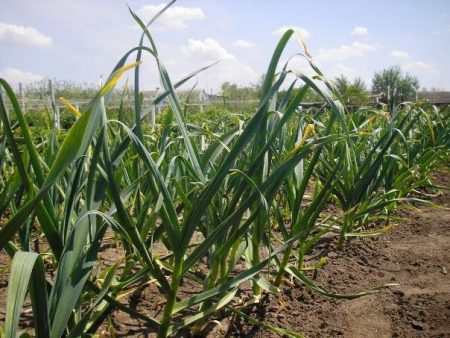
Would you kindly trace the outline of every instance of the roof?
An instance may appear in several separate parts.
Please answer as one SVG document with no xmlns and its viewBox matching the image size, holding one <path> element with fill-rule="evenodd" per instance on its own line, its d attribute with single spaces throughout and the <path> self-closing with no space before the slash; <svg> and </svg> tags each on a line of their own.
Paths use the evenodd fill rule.
<svg viewBox="0 0 450 338">
<path fill-rule="evenodd" d="M 432 91 L 428 92 L 418 92 L 419 99 L 420 98 L 425 99 L 430 101 L 431 103 L 436 104 L 450 104 L 450 91 Z"/>
</svg>

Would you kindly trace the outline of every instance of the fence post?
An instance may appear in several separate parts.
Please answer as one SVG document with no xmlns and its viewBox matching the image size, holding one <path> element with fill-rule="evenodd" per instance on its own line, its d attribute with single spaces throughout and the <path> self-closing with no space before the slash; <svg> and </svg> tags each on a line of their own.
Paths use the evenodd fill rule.
<svg viewBox="0 0 450 338">
<path fill-rule="evenodd" d="M 155 125 L 156 117 L 156 107 L 154 104 L 151 110 L 150 121 L 151 126 L 154 126 Z"/>
<path fill-rule="evenodd" d="M 59 130 L 60 128 L 60 112 L 56 105 L 56 103 L 53 85 L 52 82 L 51 78 L 49 81 L 49 87 L 51 103 L 52 108 L 53 112 L 53 123 L 55 128 Z"/>
<path fill-rule="evenodd" d="M 23 113 L 25 113 L 25 103 L 24 92 L 23 87 L 21 82 L 19 82 L 19 92 L 21 103 L 21 108 Z"/>
<path fill-rule="evenodd" d="M 0 95 L 2 100 L 5 104 L 5 106 L 4 106 L 6 111 L 5 112 L 8 119 L 9 119 L 9 112 L 8 107 L 5 101 L 5 94 L 4 89 L 1 85 L 0 87 Z M 3 123 L 4 122 L 0 121 L 0 122 L 3 126 Z"/>
<path fill-rule="evenodd" d="M 56 107 L 56 119 L 57 123 L 56 128 L 59 129 L 60 129 L 61 125 L 60 121 L 61 107 L 57 106 Z"/>
<path fill-rule="evenodd" d="M 201 137 L 201 150 L 203 153 L 206 149 L 207 148 L 206 143 L 206 139 L 204 134 L 202 132 Z M 200 126 L 203 128 L 205 128 L 205 123 L 204 123 Z"/>
<path fill-rule="evenodd" d="M 156 87 L 153 99 L 151 99 L 153 100 L 149 103 L 154 106 L 151 108 L 150 121 L 151 126 L 155 126 L 156 122 L 156 114 L 159 114 L 160 111 L 158 110 L 160 109 L 159 104 L 157 105 L 154 104 L 157 97 L 158 97 L 160 89 L 159 87 Z"/>
</svg>

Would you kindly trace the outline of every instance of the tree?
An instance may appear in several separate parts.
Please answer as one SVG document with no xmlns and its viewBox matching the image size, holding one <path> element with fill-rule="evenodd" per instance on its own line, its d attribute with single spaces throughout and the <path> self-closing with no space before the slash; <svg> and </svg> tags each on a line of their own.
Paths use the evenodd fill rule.
<svg viewBox="0 0 450 338">
<path fill-rule="evenodd" d="M 60 80 L 52 79 L 54 89 L 56 98 L 63 97 L 71 99 L 89 99 L 95 96 L 95 95 L 99 89 L 98 87 L 92 84 L 85 82 L 82 83 L 74 81 L 66 80 Z M 43 99 L 49 95 L 49 79 L 47 78 L 26 85 L 24 89 L 26 98 L 34 98 Z"/>
<path fill-rule="evenodd" d="M 251 86 L 241 87 L 234 83 L 224 82 L 221 86 L 221 91 L 223 96 L 228 99 L 233 100 L 254 100 L 258 98 L 258 94 L 257 90 L 255 86 Z"/>
<path fill-rule="evenodd" d="M 338 91 L 341 95 L 341 96 L 345 96 L 346 93 L 350 84 L 348 78 L 344 75 L 339 75 L 341 76 L 336 77 L 334 81 L 335 86 Z"/>
<path fill-rule="evenodd" d="M 228 82 L 224 82 L 221 87 L 222 91 L 222 95 L 228 98 L 236 98 L 238 95 L 239 90 L 237 84 L 233 84 L 227 81 Z"/>
<path fill-rule="evenodd" d="M 407 73 L 403 74 L 399 66 L 394 66 L 375 73 L 372 82 L 372 91 L 376 94 L 381 94 L 381 102 L 387 103 L 391 109 L 399 103 L 408 100 L 416 99 L 417 91 L 419 88 L 419 80 L 414 76 Z"/>
<path fill-rule="evenodd" d="M 306 103 L 315 103 L 322 102 L 324 101 L 322 97 L 314 90 L 310 88 L 308 88 L 308 89 L 302 100 L 301 104 Z M 290 101 L 288 102 L 291 102 L 293 98 L 297 96 L 299 92 L 303 89 L 303 85 L 299 87 L 294 89 L 291 95 L 290 96 Z M 286 93 L 285 89 L 278 91 L 278 100 L 280 100 L 284 97 Z"/>
<path fill-rule="evenodd" d="M 345 102 L 353 104 L 359 106 L 367 104 L 368 98 L 366 87 L 364 81 L 360 78 L 355 78 L 351 83 L 345 75 L 341 75 L 334 80 L 335 87 L 339 92 Z"/>
<path fill-rule="evenodd" d="M 265 80 L 266 74 L 267 73 L 262 73 L 258 78 L 256 84 L 254 86 L 258 96 L 259 98 L 262 94 L 262 88 Z"/>
</svg>

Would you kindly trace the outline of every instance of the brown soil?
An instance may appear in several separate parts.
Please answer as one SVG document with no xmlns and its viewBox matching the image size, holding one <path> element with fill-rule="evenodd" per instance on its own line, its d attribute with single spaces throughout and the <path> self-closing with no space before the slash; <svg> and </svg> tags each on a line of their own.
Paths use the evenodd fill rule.
<svg viewBox="0 0 450 338">
<path fill-rule="evenodd" d="M 285 281 L 280 295 L 265 295 L 259 304 L 248 307 L 244 312 L 254 318 L 269 324 L 298 332 L 310 337 L 450 337 L 450 278 L 447 272 L 450 268 L 450 191 L 443 190 L 443 195 L 431 199 L 442 208 L 420 207 L 416 210 L 402 210 L 397 215 L 403 218 L 387 235 L 368 238 L 358 238 L 349 242 L 342 251 L 335 250 L 335 241 L 331 239 L 323 241 L 311 255 L 307 265 L 316 262 L 319 255 L 327 255 L 328 263 L 324 267 L 308 273 L 308 277 L 325 290 L 341 294 L 354 293 L 387 283 L 399 284 L 383 289 L 377 293 L 350 300 L 342 300 L 326 297 L 312 291 L 297 282 Z M 240 317 L 225 312 L 209 320 L 209 324 L 201 331 L 201 337 L 280 337 L 271 331 L 252 325 Z M 158 317 L 163 312 L 164 298 L 155 285 L 149 285 L 120 300 L 143 314 Z M 133 318 L 116 309 L 111 315 L 115 333 L 119 337 L 154 337 L 154 332 L 143 322 Z M 6 298 L 6 272 L 0 276 L 0 325 L 3 326 Z M 187 297 L 199 291 L 197 287 L 186 281 L 181 288 L 181 298 Z M 30 307 L 26 306 L 26 315 L 21 318 L 21 327 L 29 327 L 32 323 Z M 450 172 L 434 179 L 440 185 L 450 188 Z M 116 249 L 108 248 L 102 254 L 103 262 L 108 265 L 108 256 L 117 257 Z M 109 329 L 105 323 L 98 331 L 102 336 L 109 336 Z M 0 268 L 10 260 L 0 253 Z M 177 336 L 185 337 L 190 335 L 186 330 Z M 249 287 L 245 284 L 243 292 Z"/>
<path fill-rule="evenodd" d="M 332 250 L 327 254 L 329 264 L 309 275 L 323 289 L 337 293 L 354 293 L 387 283 L 396 283 L 399 285 L 383 289 L 377 293 L 350 300 L 333 299 L 310 291 L 298 284 L 292 285 L 284 284 L 282 298 L 271 295 L 249 312 L 253 317 L 271 324 L 299 332 L 308 337 L 450 337 L 450 277 L 447 272 L 450 268 L 450 210 L 450 190 L 443 190 L 443 195 L 433 199 L 441 208 L 420 207 L 416 210 L 405 210 L 397 213 L 404 219 L 387 234 L 376 237 L 355 239 L 346 245 L 343 251 Z M 269 331 L 246 324 L 239 320 L 226 320 L 221 331 L 217 330 L 213 336 L 240 337 L 278 337 Z M 435 177 L 438 184 L 450 188 L 450 175 L 447 173 L 441 177 Z M 323 247 L 331 245 L 335 243 L 324 243 Z"/>
</svg>

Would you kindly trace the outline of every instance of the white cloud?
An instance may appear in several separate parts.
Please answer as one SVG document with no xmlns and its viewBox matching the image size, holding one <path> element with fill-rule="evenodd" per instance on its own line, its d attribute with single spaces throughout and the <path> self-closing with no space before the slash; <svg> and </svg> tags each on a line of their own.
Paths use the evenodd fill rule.
<svg viewBox="0 0 450 338">
<path fill-rule="evenodd" d="M 317 57 L 319 60 L 328 61 L 341 61 L 347 59 L 356 57 L 360 57 L 368 53 L 377 51 L 380 47 L 376 45 L 358 42 L 356 41 L 349 45 L 342 45 L 337 48 L 324 49 L 320 49 Z"/>
<path fill-rule="evenodd" d="M 289 61 L 287 69 L 292 70 L 296 73 L 301 73 L 310 76 L 312 76 L 316 74 L 314 70 L 311 67 L 311 66 L 306 58 L 298 55 L 296 55 L 284 60 L 279 64 L 284 66 Z"/>
<path fill-rule="evenodd" d="M 186 56 L 198 56 L 207 61 L 228 60 L 235 59 L 234 55 L 230 53 L 215 40 L 211 38 L 207 38 L 203 40 L 189 39 L 187 45 L 182 46 L 181 49 L 182 53 Z"/>
<path fill-rule="evenodd" d="M 17 45 L 24 45 L 38 47 L 51 47 L 53 42 L 52 38 L 41 33 L 35 28 L 28 26 L 21 26 L 0 22 L 0 43 L 4 44 Z"/>
<path fill-rule="evenodd" d="M 353 28 L 351 35 L 358 36 L 366 36 L 370 33 L 369 32 L 367 28 L 368 27 L 358 26 L 357 26 Z"/>
<path fill-rule="evenodd" d="M 392 57 L 400 61 L 403 69 L 414 72 L 424 72 L 430 74 L 435 74 L 439 73 L 435 65 L 430 64 L 425 62 L 413 59 L 408 52 L 404 51 L 395 50 L 391 52 L 391 57 Z"/>
<path fill-rule="evenodd" d="M 411 60 L 404 64 L 403 68 L 409 71 L 426 72 L 424 73 L 434 74 L 438 74 L 439 72 L 435 65 L 434 65 L 424 62 L 416 60 Z"/>
<path fill-rule="evenodd" d="M 194 68 L 198 68 L 199 65 L 209 64 L 215 61 L 220 61 L 220 62 L 207 71 L 207 86 L 214 88 L 220 88 L 221 84 L 225 82 L 229 82 L 241 85 L 248 85 L 257 81 L 258 73 L 250 66 L 240 61 L 232 54 L 228 51 L 218 42 L 210 37 L 203 40 L 189 39 L 186 44 L 181 47 L 181 52 L 185 57 L 183 61 L 196 64 Z"/>
<path fill-rule="evenodd" d="M 357 72 L 352 68 L 342 63 L 340 63 L 329 65 L 325 65 L 318 63 L 314 63 L 323 73 L 326 78 L 332 78 L 340 75 L 344 75 L 351 79 L 357 76 Z M 296 73 L 301 73 L 306 75 L 310 77 L 317 75 L 315 71 L 304 57 L 296 56 L 290 59 L 288 68 Z"/>
<path fill-rule="evenodd" d="M 198 7 L 193 7 L 171 6 L 159 17 L 157 22 L 163 24 L 168 28 L 175 29 L 183 29 L 187 27 L 187 21 L 200 20 L 205 18 L 205 15 L 202 9 Z M 140 17 L 145 23 L 152 19 L 157 13 L 163 9 L 167 5 L 164 3 L 157 5 L 146 5 L 141 7 L 137 12 Z"/>
<path fill-rule="evenodd" d="M 0 71 L 0 77 L 5 78 L 9 83 L 13 85 L 17 85 L 19 83 L 29 83 L 41 80 L 44 78 L 43 76 L 29 72 L 24 72 L 20 70 L 13 68 L 8 67 Z"/>
<path fill-rule="evenodd" d="M 311 33 L 306 29 L 302 27 L 294 26 L 282 26 L 273 32 L 274 35 L 281 35 L 285 33 L 288 29 L 292 29 L 296 32 L 304 39 L 308 39 L 311 35 Z"/>
<path fill-rule="evenodd" d="M 166 50 L 160 49 L 160 55 L 165 54 L 163 61 L 173 82 L 177 81 L 203 66 L 211 65 L 213 62 L 220 61 L 206 70 L 201 72 L 183 86 L 184 89 L 190 89 L 197 82 L 197 88 L 207 89 L 207 91 L 214 90 L 214 92 L 220 91 L 221 85 L 225 82 L 235 83 L 240 86 L 246 86 L 257 82 L 257 80 L 262 71 L 255 71 L 252 64 L 246 63 L 240 60 L 218 42 L 212 38 L 200 39 L 190 39 L 181 46 L 178 54 L 173 52 L 173 50 Z M 150 76 L 142 78 L 143 89 L 155 89 L 155 87 L 161 87 L 157 76 Z M 142 72 L 148 74 L 157 74 L 157 70 L 153 67 L 154 61 L 149 55 L 142 65 Z M 177 58 L 180 53 L 182 57 Z"/>
<path fill-rule="evenodd" d="M 240 39 L 236 41 L 235 44 L 236 47 L 245 48 L 250 48 L 254 46 L 255 46 L 255 44 L 251 42 L 241 39 Z"/>
<path fill-rule="evenodd" d="M 391 57 L 403 60 L 407 60 L 410 59 L 410 54 L 404 51 L 395 50 L 391 52 Z"/>
<path fill-rule="evenodd" d="M 226 60 L 221 62 L 215 67 L 212 70 L 210 77 L 215 76 L 211 74 L 214 73 L 217 77 L 217 81 L 220 85 L 224 82 L 228 82 L 235 83 L 239 85 L 248 85 L 256 82 L 259 74 L 254 71 L 252 67 L 236 60 Z"/>
<path fill-rule="evenodd" d="M 338 63 L 331 68 L 329 73 L 327 75 L 332 77 L 336 77 L 341 75 L 345 75 L 347 78 L 352 79 L 356 77 L 357 75 L 357 71 L 352 68 L 344 64 L 340 63 Z"/>
</svg>

